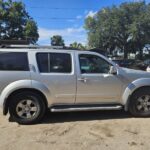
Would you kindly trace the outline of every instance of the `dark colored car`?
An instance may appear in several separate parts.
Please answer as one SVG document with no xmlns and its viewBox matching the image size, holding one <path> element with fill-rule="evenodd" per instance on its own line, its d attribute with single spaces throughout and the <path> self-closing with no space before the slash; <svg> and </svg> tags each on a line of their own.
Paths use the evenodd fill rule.
<svg viewBox="0 0 150 150">
<path fill-rule="evenodd" d="M 115 60 L 111 60 L 113 61 L 121 67 L 129 68 L 133 65 L 134 61 L 134 60 L 129 59 L 125 60 L 119 59 L 113 59 Z"/>
<path fill-rule="evenodd" d="M 150 66 L 150 59 L 148 59 L 143 62 L 141 62 L 137 64 L 138 68 L 142 70 L 146 70 L 147 67 Z"/>
</svg>

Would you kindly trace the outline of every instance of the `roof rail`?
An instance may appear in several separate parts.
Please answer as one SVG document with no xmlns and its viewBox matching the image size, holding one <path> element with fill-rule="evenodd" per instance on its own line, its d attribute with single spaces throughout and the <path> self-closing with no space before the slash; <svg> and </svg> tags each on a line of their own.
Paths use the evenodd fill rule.
<svg viewBox="0 0 150 150">
<path fill-rule="evenodd" d="M 34 45 L 1 45 L 1 48 L 23 48 L 36 49 L 62 49 L 65 47 L 61 46 L 48 46 L 44 45 L 46 46 Z"/>
<path fill-rule="evenodd" d="M 29 45 L 30 44 L 29 40 L 25 39 L 27 40 L 14 40 L 16 39 L 9 40 L 11 39 L 7 40 L 6 39 L 4 40 L 0 39 L 0 45 L 2 48 L 2 45 L 13 45 L 11 44 L 20 45 Z"/>
</svg>

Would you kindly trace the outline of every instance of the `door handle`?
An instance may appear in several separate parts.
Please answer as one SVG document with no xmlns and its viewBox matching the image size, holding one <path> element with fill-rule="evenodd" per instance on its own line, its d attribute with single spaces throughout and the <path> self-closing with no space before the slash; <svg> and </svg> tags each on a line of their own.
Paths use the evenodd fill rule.
<svg viewBox="0 0 150 150">
<path fill-rule="evenodd" d="M 88 79 L 86 78 L 78 78 L 78 82 L 79 81 L 86 83 Z"/>
</svg>

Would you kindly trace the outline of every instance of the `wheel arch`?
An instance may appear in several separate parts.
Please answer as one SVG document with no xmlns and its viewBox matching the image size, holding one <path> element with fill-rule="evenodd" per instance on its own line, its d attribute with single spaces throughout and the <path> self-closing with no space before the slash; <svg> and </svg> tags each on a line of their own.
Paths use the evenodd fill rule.
<svg viewBox="0 0 150 150">
<path fill-rule="evenodd" d="M 128 85 L 124 92 L 122 97 L 123 105 L 125 106 L 125 110 L 128 111 L 129 104 L 131 97 L 134 93 L 135 92 L 136 92 L 141 89 L 144 88 L 150 88 L 150 79 L 148 78 L 142 78 L 144 79 L 139 79 L 134 81 Z"/>
<path fill-rule="evenodd" d="M 48 88 L 43 84 L 37 81 L 25 80 L 20 80 L 22 81 L 17 81 L 10 84 L 2 91 L 0 98 L 0 104 L 3 109 L 3 114 L 6 115 L 8 113 L 9 103 L 10 100 L 12 95 L 13 95 L 19 92 L 26 91 L 30 91 L 35 92 L 41 96 L 42 96 L 45 102 L 43 103 L 45 103 L 47 107 L 48 105 L 48 101 L 50 97 L 50 92 Z"/>
<path fill-rule="evenodd" d="M 14 91 L 9 95 L 5 101 L 4 107 L 3 110 L 3 114 L 6 115 L 8 113 L 10 101 L 12 97 L 13 96 L 17 94 L 22 92 L 29 91 L 37 94 L 42 97 L 43 100 L 46 107 L 47 109 L 48 105 L 48 102 L 46 96 L 40 91 L 36 89 L 32 88 L 21 88 L 23 89 L 19 89 Z"/>
</svg>

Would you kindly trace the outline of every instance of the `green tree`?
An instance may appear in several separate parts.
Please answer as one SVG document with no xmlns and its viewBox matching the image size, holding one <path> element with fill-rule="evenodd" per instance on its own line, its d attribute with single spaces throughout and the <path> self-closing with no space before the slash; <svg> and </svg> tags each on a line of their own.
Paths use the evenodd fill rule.
<svg viewBox="0 0 150 150">
<path fill-rule="evenodd" d="M 70 44 L 70 48 L 82 50 L 86 49 L 85 48 L 81 43 L 73 42 L 74 43 Z"/>
<path fill-rule="evenodd" d="M 53 35 L 55 36 L 51 37 L 51 45 L 54 46 L 65 46 L 64 41 L 62 37 L 63 36 L 57 35 Z"/>
<path fill-rule="evenodd" d="M 28 20 L 26 24 L 24 34 L 26 38 L 27 36 L 27 40 L 31 41 L 32 43 L 36 43 L 37 39 L 38 41 L 39 36 L 38 31 L 37 33 L 38 29 L 36 23 L 31 19 L 32 20 Z"/>
<path fill-rule="evenodd" d="M 25 9 L 25 5 L 21 2 L 14 2 L 11 0 L 0 0 L 0 40 L 24 40 L 28 39 L 29 41 L 29 43 L 35 43 L 38 39 L 39 37 L 37 25 L 34 20 L 30 17 L 28 13 Z"/>
<path fill-rule="evenodd" d="M 133 2 L 131 3 L 124 3 L 122 4 L 118 7 L 114 6 L 110 8 L 104 8 L 97 13 L 94 17 L 88 17 L 85 21 L 85 28 L 88 32 L 88 36 L 89 44 L 91 47 L 95 47 L 111 51 L 117 47 L 123 50 L 124 50 L 124 58 L 127 58 L 129 52 L 132 51 L 140 51 L 141 56 L 142 58 L 142 50 L 145 44 L 148 44 L 150 41 L 150 5 L 148 5 L 144 2 Z"/>
</svg>

